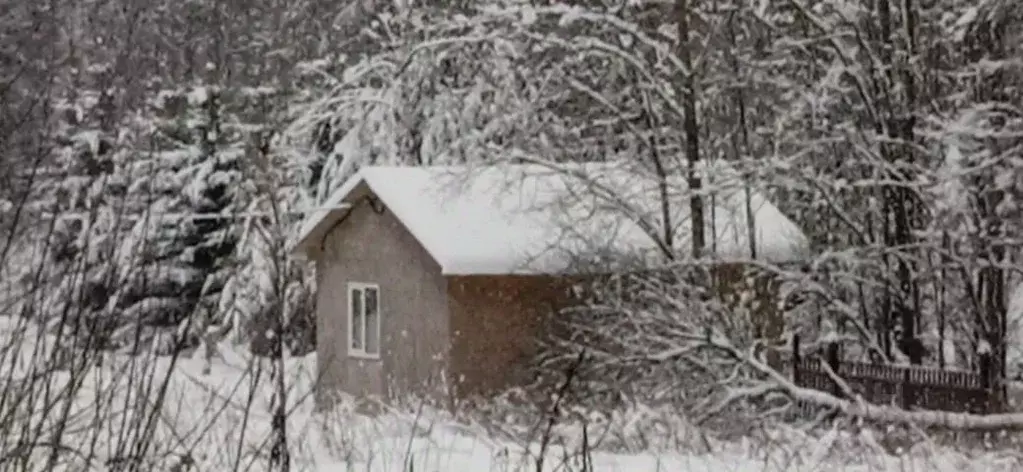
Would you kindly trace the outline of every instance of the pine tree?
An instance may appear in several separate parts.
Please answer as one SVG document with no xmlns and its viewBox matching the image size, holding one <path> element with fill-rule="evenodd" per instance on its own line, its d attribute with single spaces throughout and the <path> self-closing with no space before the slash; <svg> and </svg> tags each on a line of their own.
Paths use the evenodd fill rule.
<svg viewBox="0 0 1023 472">
<path fill-rule="evenodd" d="M 238 138 L 226 132 L 222 91 L 214 88 L 196 87 L 189 90 L 165 91 L 156 103 L 160 117 L 154 139 L 154 155 L 148 176 L 135 190 L 140 193 L 147 193 L 151 199 L 146 216 L 136 224 L 135 240 L 146 249 L 139 254 L 140 268 L 132 279 L 122 300 L 125 315 L 137 328 L 135 342 L 146 344 L 155 341 L 163 352 L 195 344 L 200 331 L 218 320 L 219 298 L 233 265 L 232 256 L 238 240 L 237 228 L 232 215 L 238 208 L 236 200 L 240 173 Z M 176 346 L 157 334 L 177 333 Z M 132 331 L 127 324 L 122 330 L 121 339 L 126 340 Z"/>
<path fill-rule="evenodd" d="M 190 183 L 184 191 L 192 213 L 203 216 L 192 220 L 190 230 L 184 239 L 190 249 L 186 252 L 190 265 L 201 280 L 196 297 L 196 313 L 200 318 L 194 327 L 203 329 L 220 321 L 218 311 L 220 296 L 235 264 L 233 257 L 238 241 L 238 225 L 232 216 L 240 211 L 239 185 L 242 180 L 240 163 L 244 138 L 235 130 L 225 124 L 223 96 L 219 90 L 210 90 L 197 97 L 196 104 L 200 110 L 200 117 L 197 129 L 200 151 L 196 165 L 189 170 Z"/>
</svg>

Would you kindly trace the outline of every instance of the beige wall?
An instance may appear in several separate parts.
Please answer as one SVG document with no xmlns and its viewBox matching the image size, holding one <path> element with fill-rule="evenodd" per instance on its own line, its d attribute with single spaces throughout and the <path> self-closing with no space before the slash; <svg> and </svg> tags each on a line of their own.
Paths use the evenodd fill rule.
<svg viewBox="0 0 1023 472">
<path fill-rule="evenodd" d="M 317 390 L 318 403 L 329 403 L 333 392 L 343 391 L 359 396 L 390 396 L 407 392 L 436 393 L 447 363 L 449 339 L 446 281 L 441 275 L 440 268 L 407 230 L 388 210 L 378 215 L 365 200 L 368 190 L 364 184 L 352 194 L 353 209 L 342 222 L 327 232 L 323 251 L 317 259 L 317 348 L 321 386 Z M 375 283 L 380 285 L 381 335 L 381 358 L 376 360 L 349 358 L 347 348 L 347 282 Z"/>
</svg>

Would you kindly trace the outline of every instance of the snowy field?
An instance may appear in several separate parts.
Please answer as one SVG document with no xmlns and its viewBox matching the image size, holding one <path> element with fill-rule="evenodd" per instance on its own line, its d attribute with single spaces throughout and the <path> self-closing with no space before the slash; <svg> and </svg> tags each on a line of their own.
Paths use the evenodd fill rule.
<svg viewBox="0 0 1023 472">
<path fill-rule="evenodd" d="M 154 425 L 155 438 L 146 470 L 173 470 L 183 455 L 189 455 L 198 471 L 265 470 L 270 448 L 270 386 L 269 363 L 257 374 L 256 363 L 224 345 L 222 357 L 215 360 L 206 374 L 202 358 L 183 358 L 171 370 L 169 358 L 144 363 L 127 357 L 106 360 L 102 368 L 91 368 L 69 414 L 79 419 L 65 436 L 65 444 L 94 442 L 101 470 L 110 470 L 114 440 L 127 426 L 120 413 L 124 408 L 110 408 L 110 417 L 98 422 L 91 415 L 98 405 L 139 405 L 140 378 L 169 379 L 164 405 Z M 677 418 L 639 408 L 626 413 L 596 416 L 590 442 L 601 441 L 585 459 L 580 454 L 581 428 L 562 426 L 555 429 L 553 444 L 544 458 L 544 471 L 824 471 L 994 471 L 1023 470 L 1023 464 L 1008 452 L 991 451 L 969 455 L 941 447 L 920 445 L 899 456 L 886 454 L 873 434 L 826 433 L 814 439 L 786 429 L 756 439 L 722 442 L 703 438 Z M 372 417 L 356 414 L 347 406 L 324 412 L 314 411 L 311 395 L 315 356 L 286 359 L 289 406 L 288 433 L 294 471 L 537 471 L 538 444 L 524 446 L 521 441 L 495 439 L 480 426 L 460 423 L 443 414 L 429 411 L 388 412 Z M 14 378 L 30 374 L 32 363 L 25 358 L 16 363 L 6 362 L 5 372 Z M 37 420 L 58 413 L 37 408 L 31 413 Z M 67 373 L 57 373 L 54 382 L 68 382 Z M 39 344 L 23 340 L 24 351 Z M 70 465 L 63 470 L 84 470 Z"/>
</svg>

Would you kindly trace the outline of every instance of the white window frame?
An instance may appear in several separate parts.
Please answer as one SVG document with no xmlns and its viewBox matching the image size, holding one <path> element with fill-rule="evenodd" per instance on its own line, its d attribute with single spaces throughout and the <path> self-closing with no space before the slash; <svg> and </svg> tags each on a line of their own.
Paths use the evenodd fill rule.
<svg viewBox="0 0 1023 472">
<path fill-rule="evenodd" d="M 381 319 L 382 315 L 381 304 L 381 292 L 378 284 L 357 282 L 349 282 L 347 286 L 347 309 L 347 351 L 350 357 L 365 359 L 379 359 L 382 341 L 381 336 Z M 353 305 L 352 300 L 355 295 L 362 297 L 360 304 L 362 325 L 360 348 L 354 348 L 354 332 L 352 328 L 354 321 Z M 375 290 L 377 295 L 376 304 L 376 322 L 374 327 L 368 327 L 366 321 L 366 308 L 364 292 L 368 289 Z M 366 338 L 367 328 L 374 329 L 376 334 L 376 352 L 366 351 Z"/>
</svg>

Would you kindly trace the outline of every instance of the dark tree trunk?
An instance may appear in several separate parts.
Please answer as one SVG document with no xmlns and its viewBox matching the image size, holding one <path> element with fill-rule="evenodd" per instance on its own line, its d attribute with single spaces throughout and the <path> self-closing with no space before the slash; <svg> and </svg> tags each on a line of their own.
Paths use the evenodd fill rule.
<svg viewBox="0 0 1023 472">
<path fill-rule="evenodd" d="M 696 116 L 698 99 L 695 87 L 695 73 L 693 69 L 692 50 L 697 43 L 692 37 L 691 32 L 690 12 L 692 7 L 690 0 L 675 0 L 678 40 L 678 55 L 686 70 L 681 82 L 683 105 L 683 129 L 685 137 L 686 158 L 688 165 L 688 184 L 691 194 L 689 203 L 691 223 L 691 248 L 693 257 L 701 257 L 706 245 L 703 201 L 701 196 L 702 182 L 699 174 L 700 153 L 699 130 Z"/>
<path fill-rule="evenodd" d="M 918 345 L 918 291 L 915 276 L 917 269 L 913 254 L 915 216 L 918 212 L 916 195 L 908 186 L 916 179 L 911 170 L 914 159 L 913 143 L 916 139 L 914 129 L 915 84 L 910 67 L 910 58 L 915 54 L 914 44 L 915 17 L 912 0 L 903 2 L 906 38 L 895 38 L 890 1 L 879 0 L 877 6 L 880 28 L 878 42 L 883 72 L 877 91 L 883 123 L 880 127 L 887 142 L 881 144 L 881 152 L 886 161 L 892 164 L 893 171 L 884 173 L 893 184 L 885 184 L 883 192 L 886 215 L 886 245 L 891 249 L 886 257 L 889 268 L 893 264 L 897 283 L 896 293 L 886 295 L 889 315 L 889 328 L 899 326 L 897 342 L 900 347 Z M 919 350 L 912 353 L 904 352 L 914 364 L 922 361 Z M 902 48 L 902 54 L 896 54 L 896 48 Z"/>
</svg>

